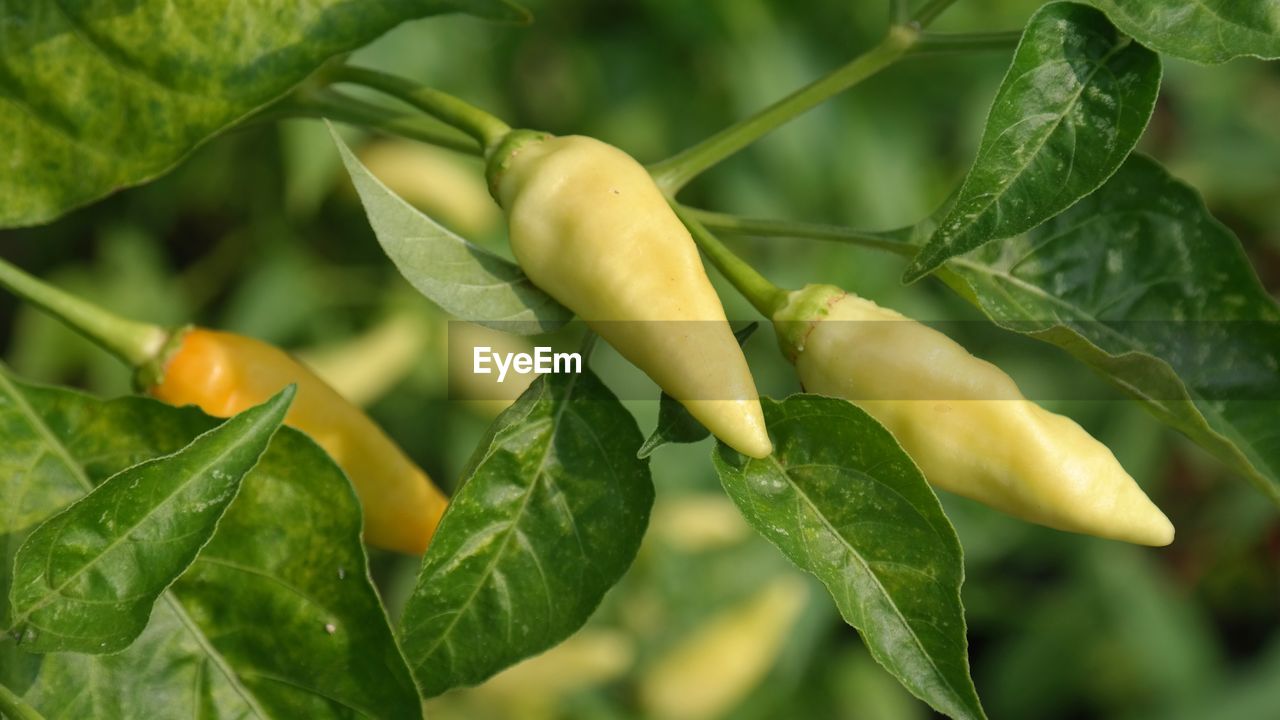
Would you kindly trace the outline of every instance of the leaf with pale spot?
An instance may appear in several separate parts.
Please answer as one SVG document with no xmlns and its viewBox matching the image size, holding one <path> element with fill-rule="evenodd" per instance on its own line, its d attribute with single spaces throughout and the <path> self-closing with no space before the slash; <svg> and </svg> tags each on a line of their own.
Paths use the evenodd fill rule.
<svg viewBox="0 0 1280 720">
<path fill-rule="evenodd" d="M 0 175 L 0 228 L 45 223 L 76 207 L 126 187 L 146 182 L 168 171 L 199 145 L 290 91 L 330 58 L 363 46 L 405 20 L 456 11 L 507 21 L 527 21 L 528 13 L 507 0 L 394 0 L 379 2 L 316 0 L 309 2 L 235 2 L 228 0 L 34 0 L 0 4 L 0 136 L 3 140 L 5 165 Z"/>
<path fill-rule="evenodd" d="M 1249 56 L 1266 59 L 1280 59 L 1280 7 L 1272 0 L 1088 0 L 1103 10 L 1122 31 L 1136 38 L 1145 45 L 1163 53 L 1206 64 L 1221 63 L 1236 57 Z"/>
</svg>

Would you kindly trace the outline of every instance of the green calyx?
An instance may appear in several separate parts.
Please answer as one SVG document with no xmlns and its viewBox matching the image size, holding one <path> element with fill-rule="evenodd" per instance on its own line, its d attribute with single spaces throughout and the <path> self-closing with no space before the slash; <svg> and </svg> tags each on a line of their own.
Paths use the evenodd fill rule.
<svg viewBox="0 0 1280 720">
<path fill-rule="evenodd" d="M 508 132 L 486 155 L 486 179 L 491 196 L 501 205 L 500 186 L 502 178 L 516 155 L 527 145 L 545 141 L 553 136 L 549 133 L 525 129 L 518 129 Z"/>
<path fill-rule="evenodd" d="M 786 303 L 773 315 L 772 319 L 782 353 L 793 363 L 804 350 L 806 340 L 816 324 L 826 317 L 835 303 L 848 294 L 844 289 L 831 285 L 812 284 L 788 294 Z"/>
<path fill-rule="evenodd" d="M 192 329 L 194 325 L 186 325 L 171 329 L 163 343 L 155 353 L 143 363 L 135 365 L 133 376 L 133 384 L 136 391 L 143 393 L 163 382 L 165 369 L 173 355 L 178 351 L 188 331 Z"/>
</svg>

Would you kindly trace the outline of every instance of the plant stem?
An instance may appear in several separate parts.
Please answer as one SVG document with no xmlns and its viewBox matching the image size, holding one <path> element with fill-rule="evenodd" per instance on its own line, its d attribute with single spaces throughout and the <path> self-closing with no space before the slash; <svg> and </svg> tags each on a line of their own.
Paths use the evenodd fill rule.
<svg viewBox="0 0 1280 720">
<path fill-rule="evenodd" d="M 845 90 L 887 68 L 900 58 L 916 40 L 916 32 L 903 26 L 893 26 L 880 44 L 846 64 L 749 117 L 650 167 L 650 171 L 658 185 L 671 197 L 696 176 L 749 145 L 773 130 Z"/>
<path fill-rule="evenodd" d="M 327 89 L 305 91 L 291 98 L 279 111 L 283 117 L 316 117 L 366 127 L 438 146 L 459 152 L 478 156 L 482 154 L 481 146 L 473 139 L 446 126 L 436 126 L 428 119 L 384 107 L 358 99 L 336 91 Z"/>
<path fill-rule="evenodd" d="M 458 98 L 407 79 L 373 70 L 343 65 L 325 70 L 324 78 L 331 83 L 351 83 L 374 89 L 396 98 L 425 112 L 473 137 L 486 151 L 494 146 L 510 131 L 510 127 L 500 119 Z"/>
<path fill-rule="evenodd" d="M 135 368 L 140 368 L 156 359 L 163 349 L 171 333 L 166 328 L 123 318 L 100 307 L 45 283 L 0 258 L 0 284 L 25 300 L 51 314 L 87 338 L 120 358 Z"/>
<path fill-rule="evenodd" d="M 912 21 L 920 28 L 926 27 L 957 0 L 932 0 L 921 7 L 912 17 Z"/>
<path fill-rule="evenodd" d="M 972 33 L 922 33 L 918 41 L 911 50 L 912 56 L 951 53 L 974 52 L 993 50 L 1002 51 L 1016 48 L 1021 38 L 1021 31 L 1008 31 L 1006 32 Z"/>
<path fill-rule="evenodd" d="M 894 25 L 904 25 L 910 21 L 910 0 L 889 0 L 890 10 L 890 22 Z"/>
<path fill-rule="evenodd" d="M 581 339 L 578 352 L 584 363 L 589 361 L 597 344 L 599 338 L 598 334 L 589 328 L 587 328 L 585 333 Z"/>
<path fill-rule="evenodd" d="M 701 223 L 708 229 L 739 236 L 778 237 L 796 237 L 841 242 L 888 252 L 909 258 L 916 254 L 917 247 L 897 237 L 898 231 L 878 232 L 860 230 L 841 226 L 757 218 L 751 218 L 682 206 L 682 210 L 691 218 Z"/>
<path fill-rule="evenodd" d="M 787 302 L 788 293 L 775 285 L 730 250 L 695 217 L 688 209 L 673 202 L 672 206 L 677 215 L 689 230 L 697 245 L 716 267 L 751 304 L 768 319 Z"/>
<path fill-rule="evenodd" d="M 17 720 L 44 720 L 43 716 L 4 685 L 0 683 L 0 716 Z"/>
</svg>

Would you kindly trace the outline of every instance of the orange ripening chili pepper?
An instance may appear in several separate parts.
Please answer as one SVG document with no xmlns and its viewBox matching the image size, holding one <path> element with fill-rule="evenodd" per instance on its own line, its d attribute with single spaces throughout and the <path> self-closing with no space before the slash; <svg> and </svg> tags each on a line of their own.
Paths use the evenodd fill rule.
<svg viewBox="0 0 1280 720">
<path fill-rule="evenodd" d="M 303 432 L 317 442 L 348 475 L 363 506 L 365 540 L 372 546 L 414 554 L 423 554 L 448 502 L 427 476 L 361 409 L 344 399 L 313 372 L 280 349 L 258 340 L 230 333 L 194 328 L 181 331 L 164 363 L 161 379 L 147 389 L 150 395 L 172 405 L 195 405 L 212 416 L 229 417 L 264 401 L 289 384 L 297 384 L 297 394 L 284 423 Z"/>
</svg>

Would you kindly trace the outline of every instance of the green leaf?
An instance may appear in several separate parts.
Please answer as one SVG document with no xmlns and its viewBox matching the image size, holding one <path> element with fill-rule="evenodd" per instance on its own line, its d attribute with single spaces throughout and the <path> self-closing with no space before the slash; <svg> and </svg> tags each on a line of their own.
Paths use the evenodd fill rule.
<svg viewBox="0 0 1280 720">
<path fill-rule="evenodd" d="M 368 575 L 358 502 L 344 474 L 306 435 L 282 427 L 228 509 L 213 536 L 187 572 L 161 596 L 143 633 L 124 651 L 110 655 L 63 653 L 36 655 L 20 651 L 12 636 L 0 634 L 0 682 L 48 717 L 120 718 L 222 716 L 346 718 L 356 715 L 384 718 L 420 717 L 420 701 Z M 11 379 L 0 367 L 0 569 L 0 598 L 8 598 L 13 554 L 37 523 L 121 470 L 180 449 L 219 423 L 192 408 L 176 409 L 150 399 L 134 397 L 103 401 L 66 390 L 31 386 Z M 0 601 L 0 627 L 9 627 L 9 603 Z"/>
<path fill-rule="evenodd" d="M 10 628 L 25 651 L 36 652 L 114 653 L 126 647 L 144 630 L 158 596 L 186 570 L 214 533 L 219 520 L 239 490 L 242 478 L 258 461 L 282 421 L 296 391 L 290 386 L 266 403 L 239 414 L 170 456 L 143 462 L 118 473 L 32 532 L 16 554 L 10 598 L 14 621 Z"/>
<path fill-rule="evenodd" d="M 489 438 L 478 446 L 465 483 L 453 499 L 428 550 L 402 622 L 403 646 L 421 690 L 433 696 L 454 687 L 477 683 L 505 667 L 559 643 L 583 625 L 609 589 L 631 564 L 647 525 L 654 492 L 647 462 L 635 457 L 642 438 L 632 416 L 592 372 L 577 375 L 543 375 L 491 425 Z"/>
<path fill-rule="evenodd" d="M 992 106 L 977 157 L 951 207 L 928 242 L 907 269 L 903 280 L 913 282 L 949 259 L 992 241 L 1017 235 L 1054 216 L 1098 188 L 1120 166 L 1146 128 L 1159 89 L 1161 73 L 1159 56 L 1118 33 L 1101 12 L 1085 6 L 1062 2 L 1045 5 L 1031 18 Z"/>
<path fill-rule="evenodd" d="M 1059 345 L 1115 382 L 1156 415 L 1240 471 L 1272 499 L 1280 504 L 1280 428 L 1275 407 L 1280 395 L 1280 309 L 1262 287 L 1234 234 L 1211 216 L 1198 194 L 1148 158 L 1134 154 L 1106 185 L 1067 212 L 1023 236 L 950 261 L 944 279 L 1002 327 Z"/>
<path fill-rule="evenodd" d="M 646 458 L 654 452 L 657 448 L 669 443 L 685 444 L 698 442 L 710 436 L 710 432 L 698 421 L 675 399 L 664 392 L 660 396 L 659 416 L 655 429 L 640 448 L 637 457 Z M 759 327 L 759 322 L 753 322 L 734 333 L 741 347 Z"/>
<path fill-rule="evenodd" d="M 19 2 L 0 5 L 0 137 L 4 137 L 6 166 L 0 177 L 0 228 L 39 224 L 124 187 L 143 183 L 169 170 L 198 145 L 288 92 L 329 58 L 363 46 L 404 20 L 458 10 L 495 19 L 524 21 L 528 14 L 504 0 L 400 0 L 372 3 L 321 0 L 305 3 L 171 2 L 160 0 L 62 0 L 55 2 Z"/>
<path fill-rule="evenodd" d="M 1105 11 L 1112 21 L 1124 32 L 1136 38 L 1145 45 L 1160 52 L 1205 64 L 1218 64 L 1239 56 L 1251 56 L 1266 59 L 1280 58 L 1280 16 L 1273 1 L 1241 0 L 1088 0 L 1094 5 Z"/>
<path fill-rule="evenodd" d="M 560 328 L 573 317 L 572 313 L 535 286 L 515 264 L 477 247 L 420 212 L 388 188 L 368 171 L 337 134 L 333 132 L 333 138 L 362 202 L 374 232 L 387 255 L 413 287 L 448 313 L 463 320 L 518 334 L 538 334 Z"/>
<path fill-rule="evenodd" d="M 675 399 L 663 392 L 659 401 L 659 414 L 656 427 L 637 452 L 639 458 L 647 458 L 660 447 L 669 443 L 686 444 L 699 442 L 710 436 L 710 432 Z"/>
<path fill-rule="evenodd" d="M 890 434 L 871 417 L 845 400 L 799 394 L 780 402 L 762 398 L 766 421 L 775 445 L 775 454 L 765 459 L 750 459 L 719 443 L 714 459 L 723 486 L 751 525 L 801 568 L 816 575 L 826 586 L 845 620 L 858 629 L 873 656 L 915 695 L 952 718 L 983 718 L 984 714 L 969 674 L 965 622 L 959 592 L 964 573 L 960 544 L 939 503 L 917 468 Z"/>
</svg>

